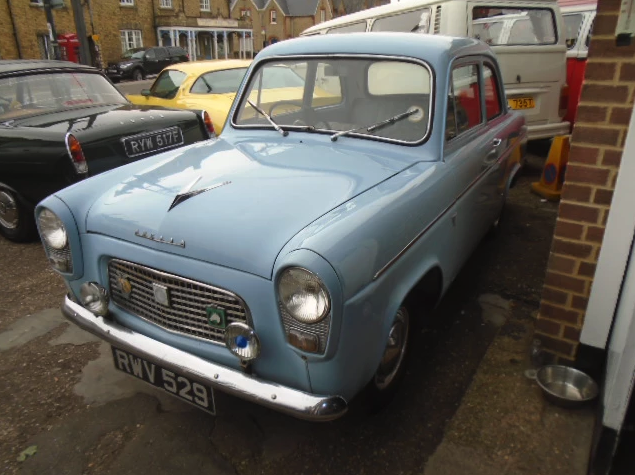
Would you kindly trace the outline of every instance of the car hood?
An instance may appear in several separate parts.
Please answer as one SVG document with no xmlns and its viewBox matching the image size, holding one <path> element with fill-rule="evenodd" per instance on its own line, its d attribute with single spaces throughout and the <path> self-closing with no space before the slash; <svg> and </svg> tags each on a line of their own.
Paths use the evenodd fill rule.
<svg viewBox="0 0 635 475">
<path fill-rule="evenodd" d="M 221 139 L 211 144 L 203 143 L 148 160 L 149 165 L 107 191 L 93 205 L 87 216 L 86 231 L 107 235 L 157 249 L 270 278 L 276 257 L 286 242 L 306 226 L 329 211 L 411 165 L 413 160 L 392 160 L 371 152 L 354 152 L 344 147 L 334 148 L 322 142 L 298 141 L 251 142 L 234 146 L 225 140 Z M 178 193 L 196 192 L 208 189 L 174 205 Z"/>
</svg>

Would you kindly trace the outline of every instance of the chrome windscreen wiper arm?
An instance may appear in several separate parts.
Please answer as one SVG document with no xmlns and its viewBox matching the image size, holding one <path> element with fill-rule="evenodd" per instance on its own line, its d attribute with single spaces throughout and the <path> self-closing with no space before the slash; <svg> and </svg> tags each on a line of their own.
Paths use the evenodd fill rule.
<svg viewBox="0 0 635 475">
<path fill-rule="evenodd" d="M 248 99 L 247 98 L 247 103 L 252 106 L 255 110 L 266 118 L 271 124 L 275 129 L 277 131 L 283 135 L 285 138 L 288 134 L 288 131 L 283 130 L 265 111 L 258 106 L 256 105 Z"/>
<path fill-rule="evenodd" d="M 361 130 L 367 130 L 369 133 L 384 126 L 391 124 L 408 117 L 418 112 L 418 109 L 413 109 L 396 115 L 390 118 L 374 124 L 367 126 L 358 127 L 350 130 L 342 131 L 336 133 L 331 136 L 331 141 L 336 141 L 338 137 L 349 134 L 349 133 Z"/>
</svg>

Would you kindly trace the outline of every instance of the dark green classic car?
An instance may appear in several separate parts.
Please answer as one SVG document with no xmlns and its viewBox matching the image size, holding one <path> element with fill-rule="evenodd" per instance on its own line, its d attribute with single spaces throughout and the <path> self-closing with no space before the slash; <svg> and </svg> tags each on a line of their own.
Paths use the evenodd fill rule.
<svg viewBox="0 0 635 475">
<path fill-rule="evenodd" d="M 76 182 L 105 171 L 161 152 L 212 138 L 214 134 L 208 114 L 202 111 L 173 110 L 132 105 L 98 69 L 69 62 L 52 61 L 4 60 L 0 63 L 0 233 L 10 240 L 25 241 L 35 234 L 33 211 L 35 205 L 45 197 Z"/>
</svg>

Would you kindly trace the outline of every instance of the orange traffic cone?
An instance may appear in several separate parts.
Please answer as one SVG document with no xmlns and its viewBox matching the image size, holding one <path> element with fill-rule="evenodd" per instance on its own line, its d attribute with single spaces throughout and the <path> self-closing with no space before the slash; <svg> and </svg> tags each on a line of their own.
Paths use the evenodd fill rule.
<svg viewBox="0 0 635 475">
<path fill-rule="evenodd" d="M 532 191 L 546 199 L 552 201 L 556 201 L 560 199 L 570 148 L 570 135 L 556 136 L 553 140 L 543 171 L 540 182 L 534 182 L 531 186 Z"/>
</svg>

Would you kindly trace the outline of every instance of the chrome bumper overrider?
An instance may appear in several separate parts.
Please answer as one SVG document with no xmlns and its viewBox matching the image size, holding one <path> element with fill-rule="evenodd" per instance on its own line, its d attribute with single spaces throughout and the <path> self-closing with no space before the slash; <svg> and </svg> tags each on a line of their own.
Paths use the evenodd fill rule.
<svg viewBox="0 0 635 475">
<path fill-rule="evenodd" d="M 333 420 L 345 414 L 348 408 L 346 400 L 339 396 L 321 396 L 311 394 L 273 383 L 265 382 L 233 369 L 218 365 L 135 332 L 109 320 L 96 316 L 66 296 L 62 309 L 65 316 L 71 321 L 87 331 L 122 349 L 127 350 L 160 366 L 209 385 L 216 389 L 274 409 L 305 420 L 322 421 Z"/>
</svg>

